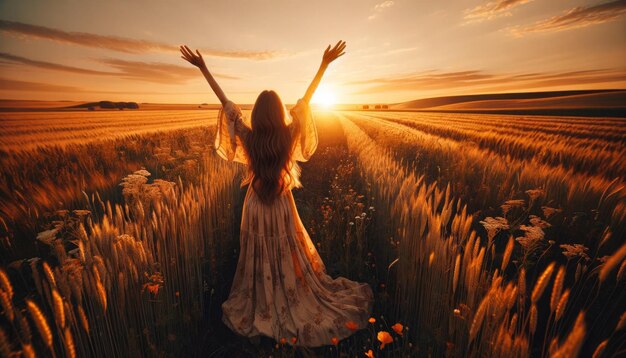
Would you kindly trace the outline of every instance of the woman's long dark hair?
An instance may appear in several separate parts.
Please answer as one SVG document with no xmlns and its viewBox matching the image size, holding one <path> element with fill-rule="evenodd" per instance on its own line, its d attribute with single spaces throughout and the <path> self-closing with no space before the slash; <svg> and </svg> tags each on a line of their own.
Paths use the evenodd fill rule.
<svg viewBox="0 0 626 358">
<path fill-rule="evenodd" d="M 252 130 L 245 140 L 245 146 L 249 161 L 249 169 L 252 175 L 247 180 L 253 187 L 257 195 L 263 203 L 271 204 L 275 198 L 294 183 L 293 168 L 294 164 L 291 159 L 293 144 L 289 129 L 285 122 L 286 111 L 282 102 L 277 93 L 271 90 L 265 90 L 259 94 L 252 111 L 251 118 Z"/>
</svg>

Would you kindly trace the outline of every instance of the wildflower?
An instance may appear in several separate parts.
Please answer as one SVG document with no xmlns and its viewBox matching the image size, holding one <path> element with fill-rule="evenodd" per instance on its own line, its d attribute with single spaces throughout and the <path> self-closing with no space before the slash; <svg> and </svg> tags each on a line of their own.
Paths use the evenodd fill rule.
<svg viewBox="0 0 626 358">
<path fill-rule="evenodd" d="M 558 209 L 545 206 L 543 206 L 541 207 L 543 211 L 544 217 L 548 218 L 556 213 L 558 213 L 562 211 L 561 209 Z"/>
<path fill-rule="evenodd" d="M 543 220 L 539 217 L 534 215 L 530 215 L 530 222 L 532 226 L 534 226 L 542 228 L 542 229 L 545 228 L 551 227 L 551 224 Z"/>
<path fill-rule="evenodd" d="M 366 357 L 370 358 L 374 358 L 374 355 L 372 350 L 370 348 L 368 351 L 364 353 Z"/>
<path fill-rule="evenodd" d="M 393 339 L 389 333 L 385 331 L 379 331 L 377 335 L 377 339 L 381 342 L 380 349 L 383 349 L 386 344 L 389 344 L 393 342 Z"/>
<path fill-rule="evenodd" d="M 58 231 L 57 227 L 54 229 L 48 230 L 41 232 L 37 234 L 37 240 L 39 240 L 49 245 L 51 245 L 55 238 L 56 240 L 56 234 Z"/>
<path fill-rule="evenodd" d="M 525 205 L 525 201 L 521 199 L 517 199 L 513 200 L 509 200 L 504 203 L 501 207 L 503 211 L 504 214 L 506 215 L 508 211 L 512 208 L 518 207 L 522 207 Z"/>
<path fill-rule="evenodd" d="M 160 287 L 158 283 L 145 283 L 143 286 L 143 287 L 142 291 L 146 289 L 147 288 L 149 292 L 155 295 L 157 295 Z"/>
<path fill-rule="evenodd" d="M 369 323 L 374 324 L 376 321 L 377 320 L 373 317 L 370 317 L 368 321 Z"/>
<path fill-rule="evenodd" d="M 284 337 L 280 339 L 280 344 L 282 345 L 286 344 L 287 341 L 286 338 L 285 339 Z"/>
<path fill-rule="evenodd" d="M 391 326 L 391 327 L 397 334 L 402 336 L 403 334 L 403 325 L 399 323 L 397 323 Z"/>
<path fill-rule="evenodd" d="M 567 244 L 560 245 L 560 246 L 563 250 L 564 248 L 563 255 L 570 259 L 577 257 L 578 257 L 582 258 L 586 260 L 590 260 L 590 259 L 586 252 L 590 249 L 581 244 L 575 244 L 571 245 Z"/>
<path fill-rule="evenodd" d="M 291 339 L 291 343 L 294 344 L 297 342 L 297 337 L 292 337 Z"/>
<path fill-rule="evenodd" d="M 134 174 L 139 175 L 146 177 L 151 175 L 151 173 L 144 169 L 142 169 L 135 171 Z"/>
<path fill-rule="evenodd" d="M 345 323 L 345 327 L 353 331 L 356 331 L 358 329 L 358 325 L 353 321 L 348 321 Z"/>
<path fill-rule="evenodd" d="M 486 217 L 483 221 L 478 222 L 482 224 L 487 231 L 490 241 L 500 230 L 506 230 L 510 228 L 507 219 L 502 217 L 498 217 L 494 218 L 490 217 Z"/>
<path fill-rule="evenodd" d="M 529 196 L 530 200 L 535 200 L 539 197 L 545 194 L 544 190 L 540 189 L 530 189 L 532 190 L 527 190 L 526 193 Z"/>
<path fill-rule="evenodd" d="M 525 237 L 527 237 L 531 239 L 540 240 L 544 238 L 545 234 L 541 227 L 535 226 L 531 226 L 521 225 L 519 230 L 525 231 Z"/>
<path fill-rule="evenodd" d="M 331 339 L 331 343 L 336 346 L 337 344 L 338 346 L 339 341 L 337 337 L 332 337 Z"/>
</svg>

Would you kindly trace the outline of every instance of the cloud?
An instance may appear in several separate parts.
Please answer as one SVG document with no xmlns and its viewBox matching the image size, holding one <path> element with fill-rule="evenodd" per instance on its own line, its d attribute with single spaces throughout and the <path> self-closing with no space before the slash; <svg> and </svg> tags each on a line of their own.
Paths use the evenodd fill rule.
<svg viewBox="0 0 626 358">
<path fill-rule="evenodd" d="M 74 73 L 80 74 L 95 75 L 117 75 L 117 73 L 73 67 L 49 62 L 34 60 L 19 56 L 13 55 L 8 53 L 0 52 L 0 58 L 7 60 L 4 64 L 13 64 L 17 63 L 34 67 L 40 68 Z"/>
<path fill-rule="evenodd" d="M 53 41 L 66 44 L 105 49 L 121 52 L 137 54 L 153 52 L 179 52 L 179 46 L 175 45 L 159 42 L 121 37 L 102 35 L 80 32 L 67 32 L 62 30 L 46 27 L 4 20 L 0 20 L 0 32 L 21 38 L 30 39 L 41 39 Z M 286 55 L 285 53 L 276 51 L 245 51 L 231 50 L 199 49 L 206 56 L 258 60 L 264 60 L 279 57 Z"/>
<path fill-rule="evenodd" d="M 434 70 L 395 76 L 348 82 L 347 85 L 369 85 L 364 89 L 353 94 L 366 94 L 405 91 L 442 91 L 466 90 L 469 92 L 477 90 L 486 91 L 517 91 L 530 89 L 600 83 L 621 82 L 626 82 L 626 71 L 613 69 L 592 69 L 578 71 L 542 73 L 502 74 L 490 73 L 479 70 L 472 70 L 449 72 Z"/>
<path fill-rule="evenodd" d="M 116 72 L 95 70 L 63 65 L 50 62 L 35 60 L 2 52 L 0 52 L 0 59 L 5 59 L 4 64 L 20 64 L 43 69 L 60 71 L 78 74 L 105 76 L 112 76 L 126 79 L 168 84 L 178 84 L 183 83 L 189 80 L 199 78 L 199 72 L 196 68 L 180 66 L 157 62 L 130 61 L 115 59 L 99 59 L 98 61 L 116 69 Z M 240 79 L 233 76 L 213 73 L 216 78 L 230 79 Z"/>
<path fill-rule="evenodd" d="M 386 0 L 378 4 L 376 4 L 372 10 L 373 12 L 368 18 L 368 20 L 372 20 L 377 17 L 380 13 L 386 9 L 391 7 L 394 5 L 394 1 L 390 0 Z"/>
<path fill-rule="evenodd" d="M 43 92 L 65 93 L 106 94 L 118 95 L 123 94 L 143 96 L 150 95 L 162 95 L 166 96 L 177 95 L 191 95 L 206 94 L 206 91 L 198 92 L 182 92 L 178 91 L 174 92 L 144 91 L 126 91 L 122 90 L 116 91 L 112 91 L 94 90 L 71 86 L 58 85 L 39 82 L 33 82 L 10 79 L 0 77 L 0 91 L 7 91 L 11 92 L 18 91 Z M 229 92 L 232 93 L 246 93 L 244 92 Z"/>
<path fill-rule="evenodd" d="M 83 92 L 83 90 L 79 88 L 71 86 L 67 86 L 50 84 L 44 83 L 15 80 L 4 78 L 0 78 L 0 90 L 19 91 L 49 92 L 59 92 L 66 93 L 79 92 Z"/>
<path fill-rule="evenodd" d="M 559 31 L 590 26 L 615 20 L 626 13 L 626 0 L 619 0 L 588 7 L 575 7 L 562 14 L 543 20 L 527 26 L 517 26 L 509 29 L 512 34 L 516 36 L 522 36 L 525 34 L 536 32 Z"/>
<path fill-rule="evenodd" d="M 199 78 L 199 71 L 194 67 L 186 67 L 164 63 L 155 62 L 133 61 L 124 60 L 111 58 L 98 60 L 118 70 L 118 75 L 123 78 L 154 82 L 158 83 L 171 84 L 182 83 L 188 80 Z M 240 79 L 237 77 L 219 74 L 213 76 L 228 79 Z"/>
<path fill-rule="evenodd" d="M 470 10 L 466 10 L 465 19 L 469 22 L 477 22 L 503 16 L 511 16 L 510 9 L 532 1 L 533 0 L 493 0 L 495 1 L 490 1 L 483 5 L 480 5 Z"/>
</svg>

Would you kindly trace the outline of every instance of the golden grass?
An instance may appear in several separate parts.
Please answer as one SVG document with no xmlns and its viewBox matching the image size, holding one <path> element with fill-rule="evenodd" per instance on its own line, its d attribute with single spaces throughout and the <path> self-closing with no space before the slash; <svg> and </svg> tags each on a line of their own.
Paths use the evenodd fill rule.
<svg viewBox="0 0 626 358">
<path fill-rule="evenodd" d="M 436 347 L 456 347 L 446 353 L 455 355 L 526 356 L 533 348 L 532 341 L 542 339 L 534 335 L 543 324 L 544 342 L 558 337 L 563 325 L 555 327 L 552 319 L 541 319 L 539 313 L 543 306 L 552 307 L 557 321 L 564 317 L 571 289 L 564 287 L 565 267 L 558 268 L 552 295 L 547 302 L 542 299 L 556 268 L 556 262 L 548 262 L 540 275 L 532 281 L 532 292 L 526 297 L 526 269 L 518 267 L 516 280 L 506 283 L 501 273 L 492 268 L 496 253 L 492 234 L 485 242 L 470 229 L 472 220 L 466 213 L 466 207 L 452 195 L 449 182 L 445 191 L 438 189 L 436 183 L 428 183 L 424 176 L 416 176 L 420 171 L 397 160 L 400 145 L 408 145 L 423 158 L 434 158 L 440 166 L 447 160 L 451 178 L 457 182 L 476 174 L 476 166 L 486 175 L 481 181 L 500 180 L 506 185 L 511 175 L 516 175 L 520 191 L 543 186 L 540 196 L 544 193 L 563 204 L 578 208 L 592 192 L 596 201 L 605 204 L 604 198 L 611 197 L 614 211 L 624 202 L 620 189 L 610 189 L 615 183 L 598 178 L 586 180 L 585 189 L 590 194 L 585 194 L 577 183 L 583 177 L 536 161 L 522 162 L 510 157 L 503 158 L 492 152 L 393 124 L 370 120 L 361 115 L 351 113 L 340 115 L 350 150 L 357 156 L 364 176 L 374 183 L 374 193 L 387 209 L 400 238 L 396 268 L 397 288 L 395 303 L 399 317 L 411 317 L 409 321 L 416 339 L 425 334 L 437 342 Z M 500 267 L 503 273 L 518 241 L 509 235 Z M 562 183 L 569 187 L 567 197 L 552 194 L 562 192 L 550 182 L 555 175 L 560 175 Z M 579 319 L 572 332 L 581 340 L 585 333 Z M 559 352 L 577 352 L 581 346 L 568 348 L 568 343 L 553 349 Z M 608 272 L 613 261 L 622 262 L 619 251 L 602 267 Z M 535 175 L 525 184 L 521 173 L 533 170 Z M 545 222 L 531 217 L 531 225 L 537 228 L 546 226 Z M 610 222 L 618 230 L 625 224 L 618 220 Z M 590 280 L 585 267 L 579 275 Z M 520 317 L 525 317 L 526 324 L 519 326 Z M 457 279 L 459 266 L 463 280 Z M 520 171 L 511 170 L 511 165 L 518 166 Z M 608 190 L 616 193 L 607 195 Z M 577 294 L 583 294 L 578 287 Z"/>
<path fill-rule="evenodd" d="M 0 150 L 7 151 L 27 151 L 37 148 L 42 148 L 54 146 L 66 146 L 70 144 L 84 144 L 89 142 L 107 140 L 137 135 L 204 126 L 214 125 L 217 115 L 217 111 L 190 111 L 168 110 L 148 111 L 67 112 L 0 112 L 2 137 L 0 139 Z"/>
<path fill-rule="evenodd" d="M 616 240 L 624 233 L 626 210 L 623 176 L 615 176 L 624 170 L 621 119 L 600 119 L 585 122 L 574 118 L 522 117 L 503 123 L 497 116 L 400 113 L 378 113 L 373 117 L 356 113 L 336 111 L 351 157 L 357 162 L 341 161 L 326 208 L 334 216 L 321 231 L 320 247 L 334 255 L 347 272 L 360 272 L 367 249 L 379 248 L 373 255 L 388 274 L 389 290 L 378 296 L 383 312 L 400 322 L 385 330 L 379 347 L 372 329 L 372 355 L 390 351 L 406 356 L 428 351 L 435 356 L 574 356 L 583 352 L 614 352 L 617 346 L 614 332 L 624 328 L 626 315 L 613 314 L 615 330 L 600 329 L 588 311 L 603 305 L 614 311 L 608 300 L 624 298 L 618 286 L 624 279 L 625 247 Z M 67 356 L 147 356 L 191 354 L 199 339 L 199 327 L 207 301 L 207 280 L 214 280 L 221 260 L 232 243 L 233 209 L 240 193 L 236 179 L 241 169 L 222 161 L 203 143 L 212 137 L 212 129 L 200 128 L 214 121 L 195 113 L 150 111 L 127 113 L 96 113 L 82 119 L 75 113 L 49 114 L 48 119 L 67 119 L 52 127 L 37 113 L 19 115 L 3 123 L 2 130 L 15 136 L 2 144 L 6 150 L 3 193 L 11 200 L 1 208 L 4 230 L 20 228 L 20 217 L 35 227 L 46 211 L 58 209 L 53 202 L 79 197 L 90 211 L 58 211 L 53 227 L 41 233 L 38 243 L 50 251 L 51 258 L 31 260 L 22 266 L 33 286 L 25 299 L 17 299 L 6 268 L 0 269 L 0 301 L 9 328 L 1 327 L 2 350 L 21 349 L 22 355 L 63 354 Z M 596 213 L 591 241 L 578 246 L 546 239 L 554 218 L 569 218 L 575 211 Z M 343 192 L 339 175 L 359 180 L 367 190 L 367 201 L 351 189 Z M 88 185 L 109 191 L 108 195 L 80 193 Z M 57 157 L 36 179 L 37 163 Z M 43 149 L 24 144 L 34 138 L 42 138 Z M 371 225 L 390 236 L 371 238 Z M 12 175 L 20 190 L 9 190 Z M 55 169 L 68 165 L 53 181 Z M 335 341 L 332 348 L 339 352 L 343 343 Z M 121 184 L 121 195 L 111 187 Z M 104 141 L 84 143 L 98 137 Z"/>
</svg>

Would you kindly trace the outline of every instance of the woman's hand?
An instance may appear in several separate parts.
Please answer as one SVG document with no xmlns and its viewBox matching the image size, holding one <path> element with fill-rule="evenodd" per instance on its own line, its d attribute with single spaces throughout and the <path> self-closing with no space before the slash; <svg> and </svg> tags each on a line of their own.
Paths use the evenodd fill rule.
<svg viewBox="0 0 626 358">
<path fill-rule="evenodd" d="M 180 50 L 183 55 L 181 57 L 193 65 L 196 66 L 201 69 L 206 68 L 206 65 L 201 55 L 197 49 L 195 55 L 186 45 L 182 45 L 181 47 L 180 45 Z"/>
<path fill-rule="evenodd" d="M 346 53 L 342 51 L 345 49 L 346 45 L 345 41 L 340 40 L 331 50 L 330 45 L 327 47 L 324 53 L 322 61 L 322 64 L 327 65 L 329 64 L 336 59 Z"/>
</svg>

